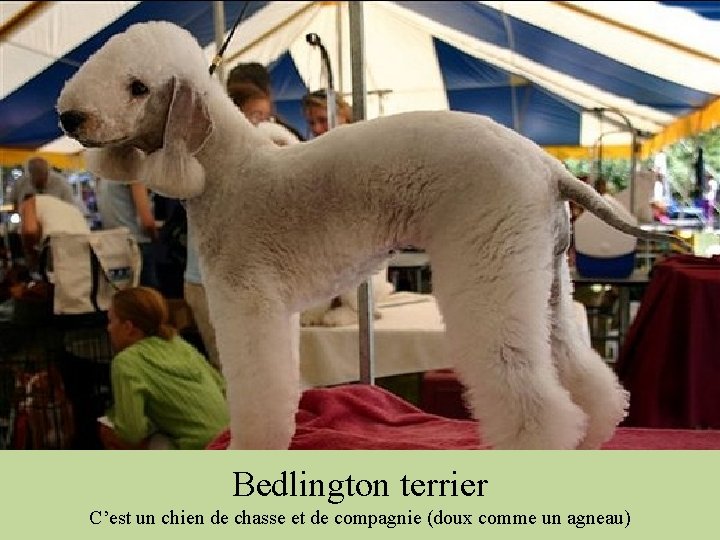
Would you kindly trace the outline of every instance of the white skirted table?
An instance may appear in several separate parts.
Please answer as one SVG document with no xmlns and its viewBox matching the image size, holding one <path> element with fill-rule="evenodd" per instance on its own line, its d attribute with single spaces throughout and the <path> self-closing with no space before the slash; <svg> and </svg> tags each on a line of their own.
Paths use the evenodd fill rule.
<svg viewBox="0 0 720 540">
<path fill-rule="evenodd" d="M 444 326 L 434 296 L 402 292 L 393 294 L 390 299 L 376 306 L 381 315 L 380 319 L 374 321 L 375 343 L 375 372 L 378 377 L 420 372 L 451 367 L 444 349 Z M 301 329 L 300 353 L 302 382 L 305 387 L 334 385 L 359 380 L 359 364 L 358 325 L 342 327 L 306 327 Z"/>
</svg>

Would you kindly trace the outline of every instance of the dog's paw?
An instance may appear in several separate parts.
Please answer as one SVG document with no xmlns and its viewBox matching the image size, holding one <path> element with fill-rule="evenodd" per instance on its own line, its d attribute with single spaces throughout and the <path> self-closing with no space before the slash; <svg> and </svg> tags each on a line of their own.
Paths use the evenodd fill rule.
<svg viewBox="0 0 720 540">
<path fill-rule="evenodd" d="M 346 306 L 342 306 L 329 310 L 323 318 L 323 326 L 336 327 L 353 325 L 358 323 L 358 316 L 357 312 Z"/>
<path fill-rule="evenodd" d="M 532 409 L 525 411 L 525 415 L 513 418 L 507 425 L 498 422 L 496 417 L 483 422 L 483 426 L 487 440 L 495 449 L 536 449 L 540 450 L 559 449 L 575 449 L 586 432 L 587 420 L 586 414 L 567 397 L 555 395 L 556 399 L 547 399 L 541 403 L 536 403 Z"/>
<path fill-rule="evenodd" d="M 578 446 L 578 449 L 599 449 L 603 443 L 611 439 L 617 427 L 626 416 L 629 405 L 629 393 L 618 385 L 610 395 L 608 395 L 603 409 L 595 411 L 589 415 L 588 427 L 585 436 Z"/>
<path fill-rule="evenodd" d="M 330 308 L 328 303 L 319 306 L 315 306 L 300 313 L 300 324 L 302 327 L 317 326 L 324 326 L 324 317 Z"/>
</svg>

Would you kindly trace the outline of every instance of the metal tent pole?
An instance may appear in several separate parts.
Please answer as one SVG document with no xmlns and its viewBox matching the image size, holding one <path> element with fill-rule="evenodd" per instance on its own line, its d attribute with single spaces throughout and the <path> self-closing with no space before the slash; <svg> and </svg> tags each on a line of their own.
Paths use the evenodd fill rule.
<svg viewBox="0 0 720 540">
<path fill-rule="evenodd" d="M 363 3 L 359 1 L 349 1 L 348 5 L 349 11 L 349 30 L 352 74 L 352 84 L 353 116 L 355 121 L 363 121 L 366 117 L 365 57 L 364 42 Z M 374 351 L 372 286 L 371 279 L 359 286 L 358 293 L 359 321 L 360 382 L 366 384 L 374 384 L 375 374 L 375 351 Z"/>
<path fill-rule="evenodd" d="M 636 194 L 636 179 L 637 157 L 637 131 L 626 117 L 631 133 L 631 145 L 630 168 L 630 211 L 632 215 L 635 215 Z"/>
<path fill-rule="evenodd" d="M 338 1 L 336 8 L 336 29 L 337 51 L 336 49 L 337 57 L 337 82 L 336 89 L 342 96 L 345 89 L 345 84 L 343 71 L 344 67 L 343 54 L 343 3 Z"/>
<path fill-rule="evenodd" d="M 629 180 L 630 200 L 630 208 L 629 210 L 632 215 L 636 215 L 635 211 L 636 183 L 637 147 L 638 130 L 633 125 L 629 118 L 621 111 L 615 108 L 595 108 L 594 111 L 600 118 L 604 117 L 609 120 L 617 126 L 625 129 L 631 134 L 630 163 L 630 176 Z M 613 113 L 621 117 L 624 123 L 617 122 L 617 121 L 607 117 L 608 112 Z"/>
</svg>

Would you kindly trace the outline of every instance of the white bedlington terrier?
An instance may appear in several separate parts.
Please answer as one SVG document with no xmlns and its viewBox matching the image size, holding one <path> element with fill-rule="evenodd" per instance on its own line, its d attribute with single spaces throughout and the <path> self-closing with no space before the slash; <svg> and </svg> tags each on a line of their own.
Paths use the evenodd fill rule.
<svg viewBox="0 0 720 540">
<path fill-rule="evenodd" d="M 445 321 L 448 351 L 466 388 L 466 401 L 480 423 L 483 439 L 495 448 L 550 449 L 595 448 L 608 439 L 625 414 L 628 398 L 615 376 L 595 352 L 585 345 L 575 319 L 566 251 L 571 237 L 566 201 L 572 199 L 620 230 L 643 238 L 650 235 L 620 220 L 598 194 L 535 144 L 487 118 L 456 112 L 415 112 L 363 122 L 332 131 L 311 142 L 278 148 L 243 117 L 216 79 L 209 77 L 205 55 L 192 35 L 171 23 L 155 22 L 134 25 L 108 41 L 65 85 L 57 106 L 64 132 L 94 150 L 88 157 L 90 168 L 105 178 L 143 181 L 157 193 L 186 200 L 189 222 L 197 233 L 201 267 L 228 392 L 233 449 L 285 449 L 294 433 L 294 417 L 300 396 L 298 311 L 350 289 L 378 267 L 392 249 L 406 244 L 424 247 L 432 262 L 434 291 Z"/>
</svg>

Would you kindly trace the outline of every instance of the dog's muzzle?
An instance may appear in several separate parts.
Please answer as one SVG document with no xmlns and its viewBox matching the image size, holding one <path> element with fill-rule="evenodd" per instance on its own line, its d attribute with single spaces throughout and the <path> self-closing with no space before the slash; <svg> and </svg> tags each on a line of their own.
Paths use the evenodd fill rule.
<svg viewBox="0 0 720 540">
<path fill-rule="evenodd" d="M 60 122 L 62 127 L 67 134 L 72 135 L 76 134 L 77 131 L 87 119 L 87 115 L 81 112 L 72 110 L 62 113 L 60 116 Z"/>
</svg>

